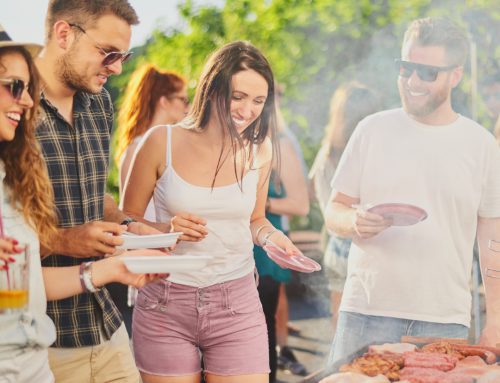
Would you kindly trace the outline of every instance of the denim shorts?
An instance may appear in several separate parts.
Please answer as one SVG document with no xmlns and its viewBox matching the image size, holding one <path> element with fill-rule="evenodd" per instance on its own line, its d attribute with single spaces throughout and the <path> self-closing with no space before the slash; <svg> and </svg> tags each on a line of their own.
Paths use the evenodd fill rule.
<svg viewBox="0 0 500 383">
<path fill-rule="evenodd" d="M 148 374 L 164 376 L 179 376 L 196 374 L 201 371 L 201 355 L 203 359 L 205 372 L 216 375 L 227 375 L 266 374 L 270 372 L 268 351 L 267 328 L 253 273 L 232 281 L 201 288 L 177 284 L 167 281 L 152 282 L 139 290 L 133 314 L 133 346 L 137 365 L 140 371 Z"/>
<path fill-rule="evenodd" d="M 366 315 L 350 312 L 340 311 L 337 326 L 336 332 L 331 351 L 328 364 L 330 365 L 336 362 L 347 358 L 354 353 L 367 346 L 372 344 L 391 343 L 396 343 L 400 342 L 402 336 L 432 337 L 453 338 L 467 338 L 469 329 L 465 325 L 450 323 L 451 324 L 429 322 L 388 317 Z"/>
</svg>

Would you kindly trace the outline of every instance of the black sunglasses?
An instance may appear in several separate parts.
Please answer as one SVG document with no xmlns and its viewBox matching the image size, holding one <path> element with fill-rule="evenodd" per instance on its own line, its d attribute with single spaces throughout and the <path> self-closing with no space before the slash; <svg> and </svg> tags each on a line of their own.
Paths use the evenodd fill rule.
<svg viewBox="0 0 500 383">
<path fill-rule="evenodd" d="M 91 40 L 93 41 L 95 45 L 101 52 L 104 56 L 102 63 L 104 66 L 108 66 L 114 63 L 119 60 L 123 63 L 127 61 L 131 56 L 133 52 L 131 51 L 122 52 L 116 51 L 107 52 L 104 48 L 100 47 L 93 38 L 89 36 L 85 30 L 80 26 L 76 24 L 68 23 L 69 26 L 77 29 L 87 36 Z"/>
<path fill-rule="evenodd" d="M 445 66 L 441 67 L 415 63 L 401 60 L 402 59 L 395 59 L 396 66 L 400 76 L 405 78 L 409 78 L 416 70 L 417 74 L 422 81 L 431 82 L 435 81 L 439 73 L 449 71 L 457 67 L 456 65 L 449 66 Z"/>
<path fill-rule="evenodd" d="M 8 89 L 12 96 L 17 102 L 21 99 L 23 92 L 26 88 L 27 87 L 24 82 L 24 81 L 20 79 L 16 79 L 0 78 L 0 84 L 4 85 L 6 89 Z"/>
</svg>

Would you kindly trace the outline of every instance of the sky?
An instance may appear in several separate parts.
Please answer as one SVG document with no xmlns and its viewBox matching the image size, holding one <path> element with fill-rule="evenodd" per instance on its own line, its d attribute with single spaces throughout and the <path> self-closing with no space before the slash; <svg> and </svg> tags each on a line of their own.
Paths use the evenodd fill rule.
<svg viewBox="0 0 500 383">
<path fill-rule="evenodd" d="M 44 31 L 44 23 L 48 0 L 9 0 L 1 2 L 0 23 L 13 39 L 18 41 L 29 42 L 43 43 Z M 132 34 L 131 47 L 143 44 L 158 25 L 165 27 L 173 27 L 182 25 L 177 6 L 182 0 L 129 0 L 130 4 L 134 7 L 140 19 L 140 24 L 132 27 Z M 222 5 L 225 0 L 196 0 L 194 3 L 198 5 L 210 4 L 211 5 Z"/>
</svg>

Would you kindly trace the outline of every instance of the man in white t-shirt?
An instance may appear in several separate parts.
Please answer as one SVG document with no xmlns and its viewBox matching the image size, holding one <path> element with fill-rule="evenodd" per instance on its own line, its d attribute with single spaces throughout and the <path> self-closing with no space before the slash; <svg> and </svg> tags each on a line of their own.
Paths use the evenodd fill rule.
<svg viewBox="0 0 500 383">
<path fill-rule="evenodd" d="M 371 115 L 359 123 L 344 152 L 332 182 L 333 192 L 326 213 L 326 222 L 329 229 L 339 235 L 354 239 L 349 256 L 348 273 L 330 362 L 339 361 L 369 344 L 400 341 L 403 335 L 432 337 L 467 338 L 470 321 L 471 296 L 469 287 L 473 246 L 477 230 L 484 281 L 486 287 L 488 318 L 482 341 L 490 345 L 500 341 L 500 308 L 495 310 L 493 301 L 500 290 L 500 280 L 486 276 L 486 269 L 500 269 L 500 263 L 488 247 L 488 240 L 500 234 L 500 152 L 492 135 L 483 127 L 453 111 L 450 99 L 451 90 L 460 82 L 467 55 L 468 41 L 463 31 L 447 19 L 427 18 L 414 21 L 405 33 L 401 60 L 397 60 L 399 72 L 398 85 L 403 107 Z M 366 211 L 366 207 L 384 203 L 401 203 L 415 205 L 425 210 L 429 217 L 412 226 L 395 226 L 390 218 Z"/>
</svg>

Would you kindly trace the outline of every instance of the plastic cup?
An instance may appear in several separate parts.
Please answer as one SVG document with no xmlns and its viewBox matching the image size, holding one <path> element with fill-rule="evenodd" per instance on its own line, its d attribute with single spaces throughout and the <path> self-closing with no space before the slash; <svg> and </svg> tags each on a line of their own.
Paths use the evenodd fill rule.
<svg viewBox="0 0 500 383">
<path fill-rule="evenodd" d="M 28 245 L 24 245 L 24 249 L 21 253 L 13 255 L 15 262 L 10 262 L 0 269 L 0 314 L 7 313 L 11 313 L 24 310 L 28 307 L 29 289 L 29 266 L 30 254 Z"/>
</svg>

